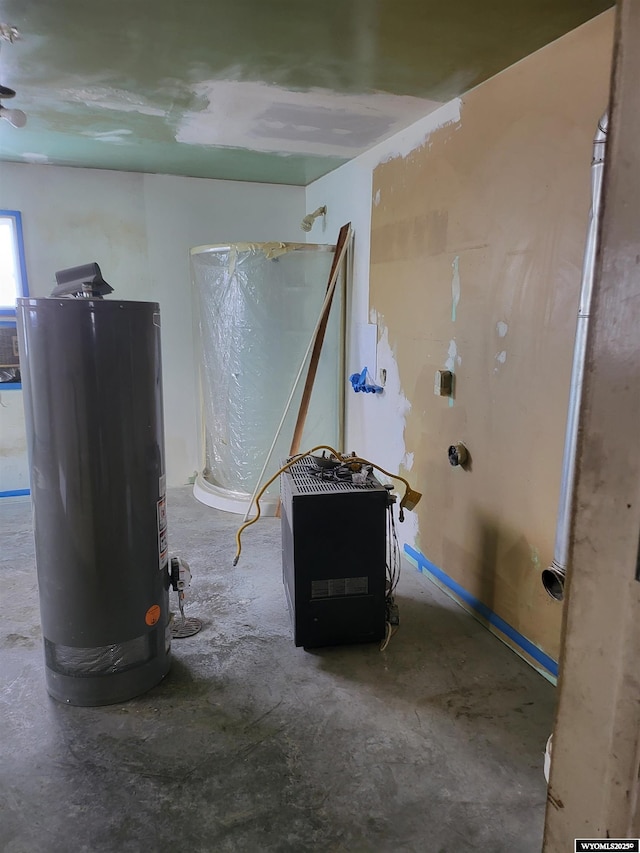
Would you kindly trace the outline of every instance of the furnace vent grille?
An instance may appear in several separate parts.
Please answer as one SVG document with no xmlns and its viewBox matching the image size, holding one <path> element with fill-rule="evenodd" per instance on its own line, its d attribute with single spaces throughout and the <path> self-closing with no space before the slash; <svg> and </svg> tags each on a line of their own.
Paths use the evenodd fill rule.
<svg viewBox="0 0 640 853">
<path fill-rule="evenodd" d="M 351 577 L 334 579 L 318 580 L 313 580 L 311 584 L 311 599 L 322 599 L 340 597 L 355 595 L 368 595 L 369 591 L 369 579 L 366 575 L 361 577 Z"/>
<path fill-rule="evenodd" d="M 308 494 L 349 492 L 380 489 L 382 485 L 374 478 L 370 476 L 364 484 L 354 484 L 349 481 L 323 479 L 311 471 L 322 471 L 308 457 L 295 464 L 288 469 L 288 473 L 293 481 L 297 494 Z"/>
</svg>

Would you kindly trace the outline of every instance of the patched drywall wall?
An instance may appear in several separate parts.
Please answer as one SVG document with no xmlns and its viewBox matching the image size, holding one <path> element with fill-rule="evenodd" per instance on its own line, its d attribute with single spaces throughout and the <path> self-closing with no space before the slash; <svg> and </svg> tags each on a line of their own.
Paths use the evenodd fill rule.
<svg viewBox="0 0 640 853">
<path fill-rule="evenodd" d="M 32 165 L 2 164 L 0 207 L 21 210 L 30 295 L 48 296 L 55 284 L 54 271 L 95 260 L 100 264 L 106 280 L 115 288 L 115 295 L 123 299 L 158 301 L 161 305 L 167 485 L 183 485 L 198 467 L 200 415 L 195 380 L 189 250 L 192 246 L 227 241 L 300 240 L 300 222 L 304 212 L 304 189 L 292 187 Z M 14 437 L 23 428 L 21 408 L 15 403 L 23 394 L 13 391 L 11 410 L 1 408 L 0 456 L 5 435 Z M 25 462 L 14 458 L 11 467 L 1 468 L 0 491 L 23 488 Z"/>
<path fill-rule="evenodd" d="M 424 496 L 418 508 L 418 549 L 480 602 L 554 658 L 559 650 L 561 607 L 547 597 L 540 582 L 540 572 L 552 559 L 578 294 L 590 198 L 590 161 L 595 124 L 607 105 L 614 16 L 608 12 L 478 87 L 463 98 L 459 121 L 434 131 L 424 146 L 378 166 L 373 174 L 371 238 L 370 303 L 382 339 L 391 348 L 409 407 L 405 415 L 404 443 L 413 455 L 411 477 Z M 454 399 L 434 396 L 434 371 L 446 368 L 455 373 Z M 462 441 L 472 455 L 468 471 L 449 466 L 447 446 Z"/>
</svg>

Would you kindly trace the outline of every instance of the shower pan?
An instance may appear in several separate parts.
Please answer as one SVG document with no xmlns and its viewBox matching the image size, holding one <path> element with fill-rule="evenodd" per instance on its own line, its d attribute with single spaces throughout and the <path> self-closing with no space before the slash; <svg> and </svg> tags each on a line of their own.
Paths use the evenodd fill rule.
<svg viewBox="0 0 640 853">
<path fill-rule="evenodd" d="M 194 496 L 206 505 L 245 514 L 320 314 L 333 258 L 334 246 L 302 243 L 236 243 L 195 247 L 190 251 L 195 312 L 194 316 L 201 413 L 201 465 L 194 484 Z M 336 290 L 303 436 L 303 447 L 321 443 L 342 447 L 344 392 L 344 282 Z M 264 477 L 270 476 L 287 456 L 304 383 L 300 383 Z M 277 504 L 277 483 L 261 502 L 262 514 L 273 514 Z"/>
</svg>

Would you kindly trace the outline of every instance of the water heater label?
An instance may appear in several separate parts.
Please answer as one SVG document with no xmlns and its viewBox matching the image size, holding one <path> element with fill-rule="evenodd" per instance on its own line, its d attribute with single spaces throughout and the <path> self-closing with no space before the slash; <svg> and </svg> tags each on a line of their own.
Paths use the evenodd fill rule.
<svg viewBox="0 0 640 853">
<path fill-rule="evenodd" d="M 158 529 L 163 530 L 167 527 L 166 504 L 166 500 L 167 499 L 163 498 L 157 502 L 158 512 Z"/>
<path fill-rule="evenodd" d="M 162 497 L 157 503 L 158 548 L 159 554 L 159 568 L 161 571 L 166 567 L 168 560 L 167 514 L 166 511 L 166 498 Z"/>
<path fill-rule="evenodd" d="M 147 625 L 152 626 L 156 624 L 160 618 L 161 614 L 161 608 L 158 604 L 150 606 L 145 615 L 145 621 Z"/>
</svg>

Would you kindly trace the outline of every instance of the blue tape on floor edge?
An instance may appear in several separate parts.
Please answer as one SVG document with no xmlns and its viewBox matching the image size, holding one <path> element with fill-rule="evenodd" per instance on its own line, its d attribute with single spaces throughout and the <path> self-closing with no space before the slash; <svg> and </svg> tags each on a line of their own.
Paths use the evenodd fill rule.
<svg viewBox="0 0 640 853">
<path fill-rule="evenodd" d="M 0 491 L 0 499 L 3 498 L 15 497 L 24 496 L 30 496 L 30 489 L 24 489 L 21 490 Z"/>
<path fill-rule="evenodd" d="M 450 590 L 487 621 L 496 628 L 557 679 L 558 673 L 558 663 L 540 649 L 533 643 L 513 628 L 487 606 L 466 590 L 428 559 L 421 553 L 405 543 L 404 552 L 416 563 L 420 572 L 424 569 Z"/>
</svg>

